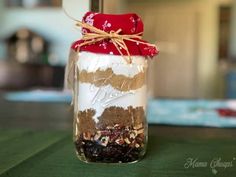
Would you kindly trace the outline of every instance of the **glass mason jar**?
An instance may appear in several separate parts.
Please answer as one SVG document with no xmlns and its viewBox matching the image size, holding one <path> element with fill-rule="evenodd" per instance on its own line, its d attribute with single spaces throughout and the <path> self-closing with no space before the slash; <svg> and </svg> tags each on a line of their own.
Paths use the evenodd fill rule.
<svg viewBox="0 0 236 177">
<path fill-rule="evenodd" d="M 129 162 L 135 162 L 141 159 L 145 154 L 147 143 L 147 136 L 146 105 L 147 98 L 146 93 L 146 84 L 147 60 L 142 56 L 132 56 L 132 63 L 128 64 L 122 56 L 107 54 L 98 54 L 90 52 L 79 52 L 79 59 L 76 64 L 77 76 L 74 86 L 74 92 L 75 96 L 74 105 L 74 142 L 79 159 L 86 162 L 122 163 Z"/>
</svg>

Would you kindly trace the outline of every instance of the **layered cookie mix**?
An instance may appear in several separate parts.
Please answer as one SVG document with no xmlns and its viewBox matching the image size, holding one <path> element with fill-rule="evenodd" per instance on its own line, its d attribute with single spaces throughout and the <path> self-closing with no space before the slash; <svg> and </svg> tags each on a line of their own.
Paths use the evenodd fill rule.
<svg viewBox="0 0 236 177">
<path fill-rule="evenodd" d="M 126 64 L 121 56 L 111 56 L 82 52 L 80 55 L 80 59 L 78 62 L 78 88 L 79 92 L 77 99 L 78 104 L 76 117 L 75 118 L 75 143 L 77 152 L 80 158 L 88 162 L 110 162 L 114 163 L 127 162 L 133 162 L 138 160 L 144 155 L 146 142 L 146 121 L 145 123 L 146 87 L 145 83 L 147 63 L 143 57 L 134 57 L 133 62 L 130 66 Z"/>
</svg>

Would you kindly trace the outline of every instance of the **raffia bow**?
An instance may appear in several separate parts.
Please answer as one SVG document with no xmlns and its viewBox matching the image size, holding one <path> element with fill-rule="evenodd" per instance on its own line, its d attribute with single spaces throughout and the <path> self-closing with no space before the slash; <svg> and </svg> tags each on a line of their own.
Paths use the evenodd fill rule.
<svg viewBox="0 0 236 177">
<path fill-rule="evenodd" d="M 131 56 L 128 48 L 125 42 L 126 41 L 130 41 L 132 42 L 144 44 L 153 47 L 157 47 L 153 44 L 151 44 L 138 40 L 143 38 L 140 36 L 142 33 L 143 32 L 140 33 L 128 35 L 120 34 L 122 31 L 122 29 L 115 31 L 106 32 L 88 24 L 80 21 L 76 20 L 76 26 L 77 26 L 90 30 L 91 32 L 83 34 L 82 39 L 84 42 L 79 45 L 78 48 L 79 50 L 82 46 L 94 44 L 101 41 L 108 39 L 110 39 L 120 54 L 126 61 L 129 64 L 133 63 L 132 62 Z M 121 49 L 124 49 L 127 55 L 127 58 L 126 55 L 122 53 Z"/>
<path fill-rule="evenodd" d="M 82 38 L 83 42 L 78 45 L 77 52 L 79 52 L 81 47 L 84 46 L 94 44 L 104 40 L 109 40 L 113 43 L 117 50 L 124 59 L 126 60 L 127 64 L 131 64 L 132 63 L 132 59 L 128 48 L 125 42 L 126 41 L 130 41 L 139 44 L 143 44 L 147 45 L 151 47 L 155 47 L 156 49 L 156 45 L 140 41 L 141 38 L 142 40 L 142 32 L 140 33 L 127 35 L 123 34 L 119 34 L 122 32 L 122 29 L 118 29 L 117 31 L 113 31 L 107 32 L 99 29 L 84 22 L 82 22 L 72 17 L 64 10 L 65 14 L 70 18 L 76 22 L 76 26 L 86 29 L 87 29 L 91 32 L 85 33 L 83 34 Z M 79 59 L 77 55 L 75 58 L 70 56 L 69 61 L 66 68 L 65 77 L 65 84 L 66 88 L 68 88 L 72 90 L 74 90 L 74 84 L 78 77 L 77 72 L 76 64 Z M 122 48 L 126 53 L 126 54 L 122 53 Z M 76 93 L 73 93 L 73 98 L 75 94 Z"/>
</svg>

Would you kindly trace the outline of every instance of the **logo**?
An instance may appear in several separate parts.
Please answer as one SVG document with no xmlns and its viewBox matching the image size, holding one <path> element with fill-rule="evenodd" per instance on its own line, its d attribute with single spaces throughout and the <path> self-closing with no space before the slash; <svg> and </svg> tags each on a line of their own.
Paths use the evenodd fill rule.
<svg viewBox="0 0 236 177">
<path fill-rule="evenodd" d="M 194 158 L 190 157 L 188 158 L 187 158 L 184 164 L 184 168 L 186 169 L 193 168 L 193 169 L 198 168 L 209 168 L 214 175 L 215 175 L 220 171 L 217 171 L 221 168 L 228 169 L 226 168 L 231 168 L 235 165 L 233 164 L 236 159 L 235 157 L 231 158 L 233 159 L 228 161 L 222 159 L 221 157 L 217 158 L 213 158 L 212 160 L 208 161 L 202 161 L 197 158 Z"/>
</svg>

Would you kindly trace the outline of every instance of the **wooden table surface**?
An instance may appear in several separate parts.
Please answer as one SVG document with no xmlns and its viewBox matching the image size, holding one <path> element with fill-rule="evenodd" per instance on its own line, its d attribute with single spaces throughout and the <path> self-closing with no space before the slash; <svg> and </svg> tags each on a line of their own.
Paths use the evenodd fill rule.
<svg viewBox="0 0 236 177">
<path fill-rule="evenodd" d="M 211 159 L 216 158 L 224 158 L 229 161 L 236 157 L 236 129 L 203 128 L 201 127 L 183 127 L 156 125 L 149 125 L 149 133 L 150 155 L 148 157 L 136 165 L 130 166 L 131 169 L 125 169 L 124 166 L 113 166 L 108 169 L 110 176 L 124 175 L 122 172 L 112 173 L 112 170 L 124 170 L 127 174 L 130 170 L 134 173 L 137 169 L 144 170 L 136 173 L 129 176 L 140 176 L 145 175 L 145 168 L 150 168 L 147 176 L 188 176 L 212 176 L 216 175 L 221 176 L 236 176 L 236 161 L 232 160 L 232 166 L 223 170 L 221 169 L 215 172 L 206 168 L 199 167 L 187 169 L 183 168 L 186 158 L 192 155 L 196 158 L 202 158 L 210 163 Z M 13 134 L 19 130 L 25 130 L 37 133 L 26 135 L 34 139 L 40 134 L 41 142 L 47 136 L 51 137 L 51 140 L 44 140 L 48 142 L 51 141 L 55 143 L 60 136 L 60 143 L 68 143 L 69 145 L 66 150 L 67 156 L 71 156 L 67 163 L 73 163 L 72 167 L 67 164 L 60 164 L 70 171 L 65 174 L 61 173 L 56 161 L 52 169 L 58 169 L 52 174 L 56 176 L 59 172 L 63 176 L 80 176 L 79 169 L 88 168 L 88 172 L 83 172 L 81 176 L 92 176 L 98 173 L 101 177 L 102 170 L 93 171 L 93 167 L 78 161 L 73 154 L 72 133 L 72 109 L 68 104 L 60 103 L 48 103 L 10 102 L 0 99 L 0 144 L 5 135 L 3 133 L 1 138 L 1 131 L 13 131 Z M 5 143 L 5 149 L 0 147 L 0 157 L 6 157 L 5 151 L 10 153 L 8 162 L 0 161 L 0 177 L 5 176 L 32 176 L 33 170 L 27 171 L 29 165 L 26 161 L 28 158 L 27 153 L 33 153 L 31 148 L 25 152 L 25 156 L 20 158 L 16 161 L 11 155 L 19 151 L 11 152 Z M 51 149 L 52 156 L 45 156 L 45 162 L 51 163 L 56 158 L 64 158 L 59 155 L 54 155 Z M 47 168 L 41 164 L 35 168 L 35 171 Z M 170 166 L 165 168 L 162 166 L 165 160 Z M 48 131 L 59 132 L 57 136 L 53 133 L 47 134 Z M 43 157 L 34 156 L 34 161 L 39 160 Z M 51 174 L 53 170 L 49 170 L 44 176 Z M 39 145 L 34 149 L 39 149 L 44 146 Z M 17 145 L 15 146 L 24 149 L 23 145 Z M 158 168 L 153 162 L 164 168 Z M 107 166 L 100 167 L 105 170 Z M 79 163 L 77 168 L 74 163 Z M 174 160 L 168 161 L 170 157 Z M 163 149 L 169 150 L 166 153 Z M 167 170 L 173 170 L 171 173 Z M 156 160 L 152 160 L 155 156 Z M 33 176 L 41 176 L 37 174 Z M 64 135 L 60 132 L 65 132 Z M 26 138 L 25 141 L 30 140 Z M 171 165 L 173 161 L 173 167 Z"/>
</svg>

